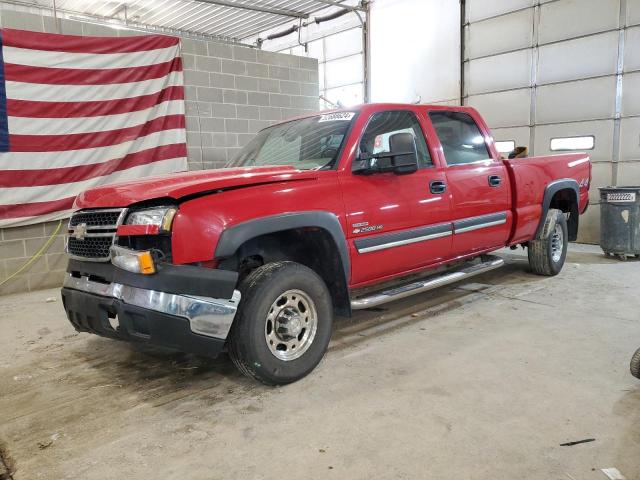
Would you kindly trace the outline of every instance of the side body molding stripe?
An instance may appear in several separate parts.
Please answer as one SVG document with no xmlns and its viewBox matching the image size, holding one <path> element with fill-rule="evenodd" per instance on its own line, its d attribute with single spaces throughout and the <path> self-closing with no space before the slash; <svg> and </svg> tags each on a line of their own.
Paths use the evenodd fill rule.
<svg viewBox="0 0 640 480">
<path fill-rule="evenodd" d="M 507 216 L 506 212 L 501 212 L 501 213 L 485 215 L 458 220 L 453 222 L 454 229 L 454 233 L 462 233 L 498 225 L 506 223 Z"/>
<path fill-rule="evenodd" d="M 378 236 L 356 239 L 354 244 L 360 254 L 401 246 L 448 236 L 504 224 L 507 220 L 507 212 L 498 213 L 467 218 L 448 223 L 444 223 L 432 225 L 379 235 Z"/>
<path fill-rule="evenodd" d="M 380 235 L 373 237 L 358 239 L 354 243 L 359 253 L 366 253 L 409 244 L 448 236 L 452 234 L 452 227 L 450 223 L 434 225 Z"/>
</svg>

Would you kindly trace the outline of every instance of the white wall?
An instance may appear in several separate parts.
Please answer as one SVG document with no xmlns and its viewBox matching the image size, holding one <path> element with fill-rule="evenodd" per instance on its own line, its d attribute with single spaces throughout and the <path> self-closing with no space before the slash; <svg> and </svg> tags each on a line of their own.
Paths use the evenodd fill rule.
<svg viewBox="0 0 640 480">
<path fill-rule="evenodd" d="M 413 102 L 430 103 L 447 101 L 457 104 L 459 100 L 460 66 L 460 11 L 459 2 L 455 0 L 377 0 L 372 3 L 371 22 L 371 86 L 372 102 Z"/>
</svg>

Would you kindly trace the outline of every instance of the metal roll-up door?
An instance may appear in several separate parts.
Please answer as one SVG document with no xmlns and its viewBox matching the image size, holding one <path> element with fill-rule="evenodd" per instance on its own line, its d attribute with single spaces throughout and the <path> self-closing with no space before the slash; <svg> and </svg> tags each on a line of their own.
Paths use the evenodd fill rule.
<svg viewBox="0 0 640 480">
<path fill-rule="evenodd" d="M 599 186 L 640 184 L 640 49 L 632 47 L 640 44 L 640 0 L 465 0 L 464 103 L 478 108 L 491 126 L 496 140 L 506 145 L 526 145 L 531 155 L 543 155 L 562 152 L 552 150 L 552 140 L 557 139 L 588 152 L 593 162 L 593 180 L 590 195 L 591 207 L 581 221 L 579 240 L 597 244 L 599 237 Z"/>
</svg>

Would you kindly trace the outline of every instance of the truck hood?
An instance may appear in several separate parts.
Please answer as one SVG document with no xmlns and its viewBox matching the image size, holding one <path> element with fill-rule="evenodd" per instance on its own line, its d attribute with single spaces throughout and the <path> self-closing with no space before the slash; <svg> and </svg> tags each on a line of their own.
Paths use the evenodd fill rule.
<svg viewBox="0 0 640 480">
<path fill-rule="evenodd" d="M 143 201 L 164 198 L 179 200 L 183 198 L 220 190 L 261 184 L 316 179 L 319 174 L 315 171 L 301 171 L 290 166 L 229 168 L 206 171 L 199 171 L 171 174 L 132 181 L 106 185 L 90 189 L 77 196 L 74 206 L 75 209 L 88 208 L 123 207 Z"/>
</svg>

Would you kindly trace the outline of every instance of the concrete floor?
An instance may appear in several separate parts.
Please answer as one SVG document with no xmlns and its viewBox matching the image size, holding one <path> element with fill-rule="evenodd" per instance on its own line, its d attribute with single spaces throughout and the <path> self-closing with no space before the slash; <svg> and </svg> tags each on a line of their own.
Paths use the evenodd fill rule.
<svg viewBox="0 0 640 480">
<path fill-rule="evenodd" d="M 0 436 L 17 465 L 16 479 L 256 479 L 260 478 L 349 479 L 604 479 L 601 468 L 616 467 L 629 479 L 640 479 L 640 382 L 629 375 L 627 362 L 640 343 L 640 262 L 606 259 L 596 247 L 572 246 L 566 267 L 558 278 L 542 278 L 527 273 L 526 256 L 501 251 L 509 265 L 469 282 L 398 302 L 376 312 L 360 312 L 353 320 L 339 319 L 329 353 L 312 376 L 284 388 L 266 388 L 240 376 L 226 357 L 210 361 L 182 354 L 151 350 L 75 332 L 66 321 L 56 290 L 0 297 Z M 558 444 L 594 437 L 596 441 L 564 448 Z"/>
</svg>

